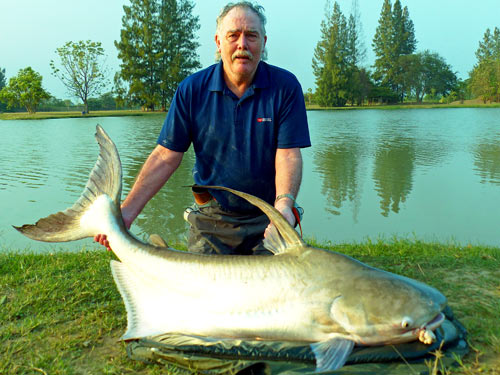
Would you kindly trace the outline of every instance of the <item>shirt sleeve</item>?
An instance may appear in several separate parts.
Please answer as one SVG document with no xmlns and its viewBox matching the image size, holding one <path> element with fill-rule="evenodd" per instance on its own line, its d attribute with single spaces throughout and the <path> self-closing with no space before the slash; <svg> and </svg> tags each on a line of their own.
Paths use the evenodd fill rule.
<svg viewBox="0 0 500 375">
<path fill-rule="evenodd" d="M 292 85 L 289 85 L 283 92 L 283 96 L 279 113 L 279 127 L 277 141 L 277 148 L 294 148 L 298 147 L 302 148 L 311 146 L 305 103 L 300 83 L 295 78 Z"/>
<path fill-rule="evenodd" d="M 162 128 L 158 138 L 157 143 L 173 151 L 180 152 L 186 152 L 188 149 L 191 143 L 190 120 L 188 102 L 186 99 L 186 92 L 180 85 L 175 93 Z"/>
</svg>

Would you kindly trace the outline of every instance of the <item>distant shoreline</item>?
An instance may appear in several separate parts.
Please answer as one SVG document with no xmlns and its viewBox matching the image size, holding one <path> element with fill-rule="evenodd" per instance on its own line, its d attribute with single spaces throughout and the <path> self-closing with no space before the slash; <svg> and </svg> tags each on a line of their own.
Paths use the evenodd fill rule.
<svg viewBox="0 0 500 375">
<path fill-rule="evenodd" d="M 322 107 L 313 104 L 309 105 L 306 104 L 306 110 L 347 110 L 370 109 L 392 110 L 399 109 L 423 109 L 446 108 L 500 108 L 500 103 L 483 103 L 478 100 L 466 100 L 464 103 L 454 102 L 448 104 L 432 103 L 422 103 L 420 104 L 414 103 L 370 105 L 335 107 Z"/>
<path fill-rule="evenodd" d="M 77 111 L 63 111 L 59 112 L 55 111 L 51 112 L 38 112 L 34 114 L 30 114 L 26 112 L 4 113 L 0 113 L 0 120 L 29 120 L 48 119 L 71 118 L 83 118 L 106 117 L 138 116 L 141 116 L 166 114 L 166 112 L 160 111 L 125 110 L 103 110 L 101 111 L 92 111 L 88 114 L 84 115 Z"/>
<path fill-rule="evenodd" d="M 94 117 L 110 117 L 133 116 L 164 115 L 167 113 L 163 111 L 122 110 L 103 110 L 101 111 L 91 111 L 86 116 L 77 111 L 57 112 L 38 112 L 34 114 L 30 114 L 26 112 L 4 113 L 0 113 L 0 120 L 27 120 L 46 119 Z M 334 107 L 322 107 L 314 104 L 306 105 L 306 109 L 311 111 L 322 110 L 359 110 L 374 109 L 385 110 L 408 109 L 423 109 L 446 108 L 500 108 L 500 103 L 483 103 L 477 100 L 468 100 L 463 103 L 455 102 L 448 104 L 430 103 L 414 104 L 416 103 L 408 104 L 373 105 Z"/>
</svg>

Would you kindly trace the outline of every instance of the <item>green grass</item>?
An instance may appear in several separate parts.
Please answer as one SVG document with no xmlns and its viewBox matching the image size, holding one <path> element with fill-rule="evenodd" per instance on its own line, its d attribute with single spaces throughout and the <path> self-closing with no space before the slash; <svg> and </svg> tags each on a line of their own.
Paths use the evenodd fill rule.
<svg viewBox="0 0 500 375">
<path fill-rule="evenodd" d="M 81 250 L 81 252 L 44 254 L 5 252 L 0 253 L 0 374 L 164 374 L 162 366 L 145 364 L 127 359 L 124 343 L 117 341 L 126 328 L 126 315 L 122 301 L 114 285 L 109 267 L 109 260 L 114 257 L 110 252 L 95 250 Z M 474 350 L 464 358 L 463 365 L 452 373 L 477 374 L 500 373 L 500 249 L 483 247 L 464 247 L 442 244 L 423 243 L 418 241 L 395 240 L 391 242 L 368 242 L 328 247 L 356 258 L 374 266 L 423 281 L 440 289 L 447 297 L 456 315 L 469 331 L 469 341 Z"/>
<path fill-rule="evenodd" d="M 90 113 L 86 115 L 82 115 L 81 112 L 76 111 L 64 112 L 39 112 L 32 114 L 26 112 L 12 113 L 0 113 L 0 120 L 23 120 L 46 119 L 69 118 L 96 117 L 108 117 L 131 116 L 142 116 L 146 115 L 163 113 L 165 112 L 158 112 L 135 110 L 111 110 L 107 111 L 90 111 Z"/>
</svg>

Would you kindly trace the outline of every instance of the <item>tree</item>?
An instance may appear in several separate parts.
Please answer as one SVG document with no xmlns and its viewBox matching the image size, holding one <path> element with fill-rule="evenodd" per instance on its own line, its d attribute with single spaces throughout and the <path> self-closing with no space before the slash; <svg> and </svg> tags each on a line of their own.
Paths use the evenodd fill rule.
<svg viewBox="0 0 500 375">
<path fill-rule="evenodd" d="M 361 105 L 369 98 L 374 86 L 370 73 L 366 68 L 356 68 L 351 78 L 350 83 L 350 100 L 352 104 Z"/>
<path fill-rule="evenodd" d="M 493 34 L 491 34 L 491 30 L 488 28 L 485 33 L 483 37 L 483 42 L 479 41 L 479 46 L 476 52 L 476 57 L 479 63 L 493 59 L 497 59 L 500 58 L 500 28 L 495 27 Z"/>
<path fill-rule="evenodd" d="M 403 88 L 399 84 L 402 79 L 401 75 L 404 74 L 398 62 L 400 56 L 412 54 L 416 48 L 416 42 L 413 22 L 411 21 L 407 7 L 402 8 L 399 0 L 395 1 L 394 6 L 391 6 L 391 0 L 385 0 L 382 8 L 378 26 L 372 44 L 376 56 L 374 78 L 380 85 L 389 87 L 398 94 L 400 102 L 403 100 L 404 92 Z"/>
<path fill-rule="evenodd" d="M 347 87 L 347 97 L 349 102 L 354 105 L 354 104 L 361 105 L 367 96 L 369 91 L 369 90 L 366 84 L 369 79 L 369 75 L 365 68 L 360 68 L 360 65 L 365 58 L 366 52 L 362 38 L 362 29 L 357 1 L 358 0 L 353 0 L 351 13 L 348 19 L 347 26 L 347 48 L 346 61 L 348 66 L 347 73 L 348 78 Z"/>
<path fill-rule="evenodd" d="M 349 45 L 349 37 L 346 19 L 342 13 L 337 2 L 335 2 L 332 8 L 331 3 L 327 3 L 325 17 L 321 24 L 321 39 L 317 44 L 315 50 L 312 64 L 317 86 L 316 92 L 318 104 L 322 106 L 344 106 L 348 99 L 348 84 L 354 59 L 352 52 L 352 43 Z"/>
<path fill-rule="evenodd" d="M 398 66 L 402 74 L 398 76 L 397 82 L 407 95 L 415 95 L 416 101 L 421 103 L 425 94 L 434 96 L 438 95 L 445 96 L 455 88 L 457 84 L 457 79 L 456 74 L 452 71 L 451 66 L 447 64 L 444 58 L 427 50 L 416 54 L 399 56 Z"/>
<path fill-rule="evenodd" d="M 359 67 L 361 65 L 362 65 L 366 57 L 366 48 L 364 42 L 364 38 L 363 29 L 361 21 L 361 17 L 359 9 L 358 0 L 352 0 L 351 7 L 351 13 L 348 20 L 348 33 L 349 53 L 353 58 L 352 65 Z"/>
<path fill-rule="evenodd" d="M 31 67 L 28 67 L 19 71 L 17 76 L 9 79 L 9 84 L 0 91 L 0 101 L 7 103 L 7 107 L 10 108 L 17 106 L 23 106 L 31 114 L 35 113 L 39 104 L 42 100 L 50 98 L 50 94 L 42 88 L 42 76 L 38 73 L 34 71 Z"/>
<path fill-rule="evenodd" d="M 394 58 L 394 54 L 392 46 L 393 25 L 391 0 L 384 0 L 381 12 L 372 45 L 376 58 L 374 65 L 375 70 L 373 75 L 375 80 L 383 85 L 387 85 L 391 84 L 391 69 L 393 65 Z"/>
<path fill-rule="evenodd" d="M 488 101 L 495 101 L 500 102 L 500 63 L 490 60 L 478 64 L 470 74 L 471 82 L 471 90 L 474 95 L 481 98 L 485 104 Z"/>
<path fill-rule="evenodd" d="M 393 7 L 392 18 L 392 39 L 394 54 L 396 57 L 413 53 L 416 48 L 416 41 L 414 33 L 414 27 L 413 23 L 409 17 L 409 12 L 407 7 L 401 8 L 401 4 L 399 0 L 396 0 Z"/>
<path fill-rule="evenodd" d="M 114 94 L 117 109 L 118 108 L 124 108 L 129 106 L 130 100 L 128 94 L 128 87 L 126 87 L 126 84 L 121 77 L 120 73 L 116 72 L 114 76 L 113 94 Z"/>
<path fill-rule="evenodd" d="M 472 94 L 470 88 L 470 78 L 464 80 L 458 79 L 455 87 L 454 90 L 456 93 L 457 99 L 463 104 L 464 100 L 472 98 Z"/>
<path fill-rule="evenodd" d="M 415 35 L 414 25 L 412 20 L 410 18 L 408 8 L 405 6 L 403 9 L 403 34 L 402 41 L 400 44 L 400 53 L 404 55 L 413 53 L 416 49 L 417 41 Z"/>
<path fill-rule="evenodd" d="M 422 59 L 421 55 L 414 54 L 400 56 L 398 60 L 398 70 L 402 72 L 397 78 L 396 83 L 400 87 L 401 91 L 409 96 L 415 96 L 418 103 L 424 95 L 423 80 L 423 73 Z"/>
<path fill-rule="evenodd" d="M 51 96 L 47 99 L 43 100 L 40 104 L 38 108 L 43 111 L 53 111 L 64 110 L 64 109 L 68 110 L 66 103 L 62 100 Z"/>
<path fill-rule="evenodd" d="M 432 94 L 434 98 L 447 95 L 457 86 L 457 78 L 450 65 L 446 63 L 445 59 L 437 53 L 432 53 L 427 50 L 419 54 L 422 56 L 423 76 L 423 81 L 424 93 L 428 95 Z"/>
<path fill-rule="evenodd" d="M 194 3 L 190 1 L 162 0 L 162 4 L 160 10 L 160 32 L 162 56 L 160 68 L 160 98 L 162 109 L 165 110 L 169 105 L 177 87 L 182 80 L 197 69 L 202 68 L 196 51 L 200 44 L 193 38 L 193 34 L 200 28 L 199 21 L 199 17 L 192 15 Z"/>
<path fill-rule="evenodd" d="M 6 82 L 5 69 L 1 69 L 0 67 L 0 90 L 4 87 L 6 86 Z"/>
<path fill-rule="evenodd" d="M 6 86 L 6 82 L 5 69 L 0 68 L 0 91 Z M 6 107 L 5 104 L 0 102 L 0 112 L 1 112 L 5 111 Z"/>
<path fill-rule="evenodd" d="M 89 103 L 89 107 L 93 110 L 115 110 L 117 107 L 117 105 L 113 92 L 107 92 L 103 94 L 98 98 L 89 98 L 88 103 Z"/>
<path fill-rule="evenodd" d="M 94 42 L 87 40 L 88 41 L 69 42 L 56 50 L 60 60 L 61 70 L 57 67 L 52 59 L 50 63 L 54 76 L 59 78 L 69 91 L 71 95 L 82 100 L 84 107 L 84 112 L 88 114 L 88 99 L 95 95 L 99 95 L 104 88 L 109 84 L 106 76 L 107 71 L 104 65 L 105 54 L 100 42 Z"/>
<path fill-rule="evenodd" d="M 401 65 L 398 64 L 400 57 L 410 55 L 415 51 L 416 45 L 416 41 L 414 35 L 414 28 L 413 23 L 409 17 L 409 13 L 407 7 L 403 9 L 399 0 L 396 0 L 393 6 L 392 19 L 392 54 L 393 58 L 392 67 L 390 74 L 392 78 L 391 88 L 398 94 L 399 101 L 403 101 L 405 92 L 404 88 L 397 83 L 401 81 L 401 76 L 405 74 L 405 71 L 401 69 Z"/>
<path fill-rule="evenodd" d="M 145 108 L 153 110 L 158 105 L 166 109 L 179 83 L 196 69 L 201 67 L 196 51 L 198 44 L 194 38 L 195 33 L 199 28 L 199 18 L 192 15 L 194 4 L 191 0 L 131 0 L 130 6 L 123 6 L 125 14 L 122 19 L 122 27 L 120 41 L 114 43 L 119 52 L 118 57 L 122 60 L 119 78 L 128 85 L 128 97 Z M 121 89 L 126 85 L 120 84 Z"/>
<path fill-rule="evenodd" d="M 155 15 L 158 13 L 158 5 L 156 0 L 132 0 L 130 6 L 123 6 L 125 14 L 122 18 L 122 22 L 121 39 L 119 43 L 115 41 L 115 45 L 119 52 L 118 57 L 122 60 L 120 76 L 123 80 L 129 84 L 129 95 L 131 99 L 139 103 L 145 108 L 149 108 L 154 109 L 155 105 L 159 100 L 158 96 L 159 86 L 159 80 L 157 76 L 157 63 L 159 56 L 154 42 L 158 40 L 157 36 Z"/>
<path fill-rule="evenodd" d="M 489 27 L 485 32 L 482 43 L 480 41 L 476 56 L 478 61 L 470 74 L 470 83 L 471 89 L 474 95 L 481 97 L 484 102 L 488 100 L 493 101 L 500 101 L 500 31 L 496 26 L 492 35 Z"/>
<path fill-rule="evenodd" d="M 310 105 L 315 104 L 315 94 L 313 93 L 311 88 L 308 88 L 307 92 L 303 92 L 304 98 L 306 105 Z"/>
</svg>

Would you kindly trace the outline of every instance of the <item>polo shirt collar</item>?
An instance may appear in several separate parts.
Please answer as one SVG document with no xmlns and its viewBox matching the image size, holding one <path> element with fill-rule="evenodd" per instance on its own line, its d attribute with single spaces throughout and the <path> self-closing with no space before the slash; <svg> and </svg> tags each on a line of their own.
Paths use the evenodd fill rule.
<svg viewBox="0 0 500 375">
<path fill-rule="evenodd" d="M 208 89 L 211 91 L 224 91 L 225 85 L 226 87 L 223 76 L 223 71 L 222 60 L 220 60 L 218 64 L 216 64 L 215 68 L 209 82 Z"/>
<path fill-rule="evenodd" d="M 223 64 L 221 59 L 217 65 L 216 65 L 212 76 L 209 83 L 208 88 L 211 91 L 218 91 L 223 92 L 227 86 L 224 80 L 223 71 Z M 268 68 L 266 63 L 261 61 L 258 66 L 251 88 L 264 88 L 269 87 L 269 75 Z"/>
<path fill-rule="evenodd" d="M 265 88 L 269 87 L 269 76 L 268 67 L 266 63 L 262 61 L 258 65 L 257 69 L 252 86 L 255 88 Z"/>
</svg>

